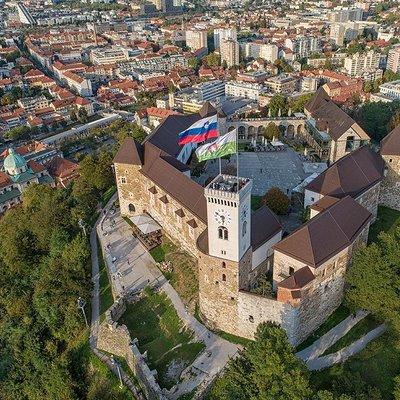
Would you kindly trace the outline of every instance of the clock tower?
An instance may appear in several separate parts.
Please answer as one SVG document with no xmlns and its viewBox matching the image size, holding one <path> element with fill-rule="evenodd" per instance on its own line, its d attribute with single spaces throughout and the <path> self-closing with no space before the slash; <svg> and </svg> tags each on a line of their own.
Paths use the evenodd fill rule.
<svg viewBox="0 0 400 400">
<path fill-rule="evenodd" d="M 209 247 L 209 255 L 220 258 L 232 261 L 239 262 L 250 246 L 251 240 L 251 196 L 252 180 L 245 178 L 239 178 L 235 176 L 225 175 L 220 174 L 206 187 L 205 194 L 207 201 L 208 249 Z"/>
<path fill-rule="evenodd" d="M 204 322 L 213 329 L 221 330 L 229 332 L 235 332 L 238 322 L 238 296 L 240 290 L 248 290 L 252 264 L 251 231 L 251 213 L 250 202 L 252 183 L 250 179 L 220 174 L 206 187 L 204 192 L 207 202 L 207 231 L 198 239 L 199 259 L 199 298 L 200 314 Z"/>
</svg>

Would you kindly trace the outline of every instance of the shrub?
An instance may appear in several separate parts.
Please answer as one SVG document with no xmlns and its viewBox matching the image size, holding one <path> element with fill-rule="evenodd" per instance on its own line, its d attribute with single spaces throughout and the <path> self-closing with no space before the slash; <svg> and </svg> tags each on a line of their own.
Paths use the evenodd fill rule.
<svg viewBox="0 0 400 400">
<path fill-rule="evenodd" d="M 267 191 L 267 192 L 263 197 L 263 203 L 267 206 L 278 215 L 284 215 L 288 213 L 290 205 L 290 201 L 289 197 L 284 194 L 279 188 L 273 187 Z"/>
</svg>

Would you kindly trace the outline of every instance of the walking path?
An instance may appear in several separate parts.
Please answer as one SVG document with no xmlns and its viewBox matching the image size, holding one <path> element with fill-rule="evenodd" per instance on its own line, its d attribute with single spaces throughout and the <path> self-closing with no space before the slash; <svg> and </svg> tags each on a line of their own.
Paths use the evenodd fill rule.
<svg viewBox="0 0 400 400">
<path fill-rule="evenodd" d="M 154 260 L 141 243 L 133 235 L 130 227 L 118 213 L 106 219 L 103 224 L 97 227 L 99 238 L 105 252 L 105 256 L 114 288 L 117 297 L 130 293 L 138 292 L 148 285 L 157 285 L 170 299 L 180 318 L 187 327 L 194 332 L 195 340 L 204 342 L 206 348 L 186 370 L 178 384 L 170 390 L 169 397 L 174 400 L 183 394 L 191 391 L 200 385 L 204 385 L 215 377 L 231 358 L 235 356 L 238 350 L 238 346 L 223 339 L 209 330 L 191 315 L 187 311 L 177 292 L 164 277 L 156 266 Z"/>
<path fill-rule="evenodd" d="M 295 354 L 304 361 L 310 360 L 315 358 L 322 354 L 348 332 L 354 326 L 369 314 L 366 311 L 358 310 L 355 315 L 351 315 L 338 324 L 321 337 L 315 341 L 312 345 Z"/>
<path fill-rule="evenodd" d="M 322 356 L 323 353 L 344 336 L 359 322 L 368 315 L 368 312 L 359 309 L 356 313 L 351 315 L 337 325 L 317 340 L 310 346 L 295 354 L 305 362 L 309 370 L 319 370 L 327 368 L 337 363 L 344 362 L 351 356 L 356 354 L 365 348 L 368 343 L 382 334 L 386 330 L 386 326 L 383 324 L 372 330 L 346 347 L 345 347 L 334 353 Z"/>
<path fill-rule="evenodd" d="M 348 346 L 332 354 L 315 358 L 310 359 L 305 363 L 310 371 L 319 370 L 327 368 L 337 363 L 341 363 L 345 362 L 348 358 L 356 354 L 362 350 L 373 340 L 378 337 L 386 330 L 386 326 L 383 324 L 372 330 Z"/>
<path fill-rule="evenodd" d="M 99 293 L 100 289 L 99 274 L 98 252 L 97 239 L 97 229 L 103 222 L 117 197 L 115 193 L 105 207 L 101 210 L 101 214 L 97 220 L 90 234 L 91 255 L 92 269 L 92 277 L 93 287 L 91 303 L 91 310 L 92 314 L 91 319 L 89 343 L 92 350 L 110 369 L 118 378 L 118 371 L 116 366 L 109 357 L 97 349 L 97 342 L 100 319 L 100 298 Z M 136 399 L 140 400 L 144 399 L 141 393 L 139 393 L 136 387 L 127 374 L 120 368 L 121 377 L 123 382 L 131 391 L 134 395 Z"/>
</svg>

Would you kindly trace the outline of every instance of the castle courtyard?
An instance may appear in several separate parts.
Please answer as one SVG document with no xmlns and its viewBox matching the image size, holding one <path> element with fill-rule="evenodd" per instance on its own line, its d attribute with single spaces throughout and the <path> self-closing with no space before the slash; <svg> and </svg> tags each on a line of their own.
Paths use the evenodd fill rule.
<svg viewBox="0 0 400 400">
<path fill-rule="evenodd" d="M 252 195 L 262 196 L 272 187 L 278 187 L 285 193 L 290 193 L 290 191 L 302 182 L 315 171 L 321 172 L 321 164 L 315 163 L 307 163 L 310 168 L 304 168 L 301 156 L 292 149 L 286 146 L 286 150 L 269 152 L 239 152 L 239 166 L 240 176 L 253 179 Z M 205 171 L 199 179 L 199 183 L 203 183 L 211 176 L 217 175 L 219 171 L 219 167 L 218 160 L 207 162 Z M 232 155 L 230 160 L 222 160 L 222 164 L 223 168 L 231 164 L 236 165 L 236 155 Z"/>
</svg>

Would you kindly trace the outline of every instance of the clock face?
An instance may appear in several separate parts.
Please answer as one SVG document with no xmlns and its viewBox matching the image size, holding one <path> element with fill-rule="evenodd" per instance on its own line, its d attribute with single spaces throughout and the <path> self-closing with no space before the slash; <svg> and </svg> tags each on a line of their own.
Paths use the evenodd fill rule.
<svg viewBox="0 0 400 400">
<path fill-rule="evenodd" d="M 221 209 L 219 209 L 214 212 L 214 218 L 217 223 L 224 226 L 230 224 L 231 220 L 231 217 L 228 211 Z"/>
</svg>

